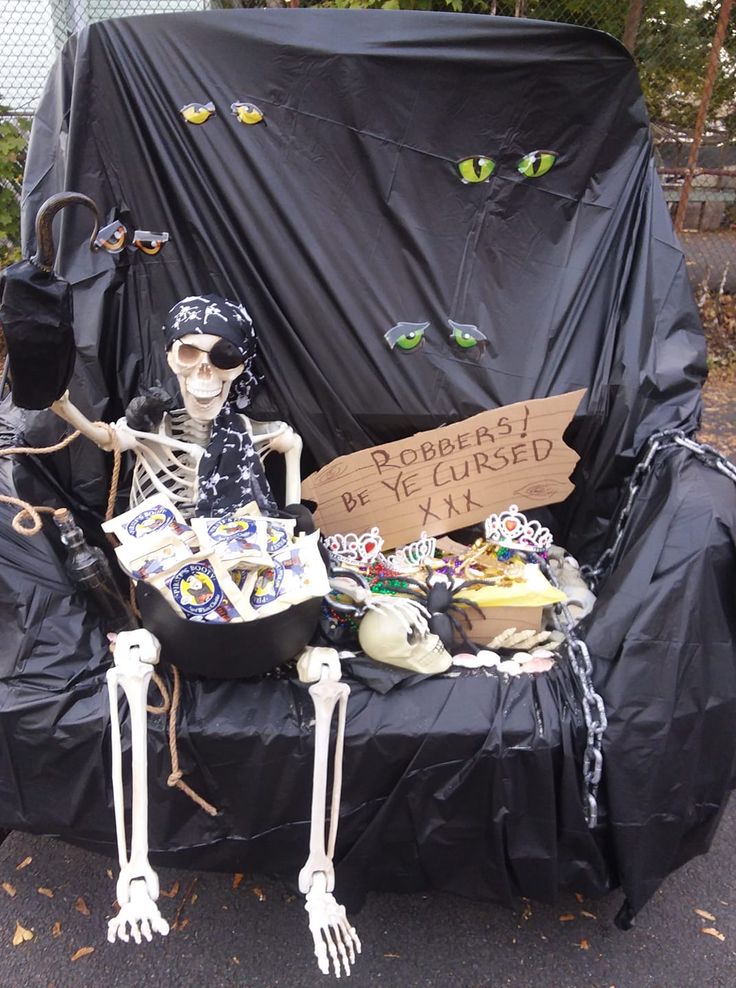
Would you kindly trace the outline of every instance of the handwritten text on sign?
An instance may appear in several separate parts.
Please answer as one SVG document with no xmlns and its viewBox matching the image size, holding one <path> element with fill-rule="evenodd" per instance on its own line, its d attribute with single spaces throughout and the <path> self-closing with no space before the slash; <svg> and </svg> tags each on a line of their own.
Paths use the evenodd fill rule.
<svg viewBox="0 0 736 988">
<path fill-rule="evenodd" d="M 522 509 L 562 501 L 573 488 L 568 478 L 579 457 L 561 439 L 585 391 L 581 390 L 550 398 L 530 400 L 484 412 L 457 423 L 340 457 L 306 479 L 302 486 L 304 496 L 319 502 L 315 520 L 324 534 L 362 532 L 378 524 L 387 549 L 415 540 L 422 531 L 436 535 L 474 523 L 514 503 Z"/>
</svg>

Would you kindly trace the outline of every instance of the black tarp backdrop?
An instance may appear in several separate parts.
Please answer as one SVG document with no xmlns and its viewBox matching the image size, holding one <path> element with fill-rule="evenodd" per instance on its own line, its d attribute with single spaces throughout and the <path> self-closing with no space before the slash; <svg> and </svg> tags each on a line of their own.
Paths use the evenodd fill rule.
<svg viewBox="0 0 736 988">
<path fill-rule="evenodd" d="M 115 418 L 140 386 L 166 376 L 159 327 L 169 305 L 189 293 L 216 291 L 246 303 L 260 333 L 263 382 L 253 416 L 286 418 L 304 436 L 308 464 L 513 401 L 589 388 L 568 438 L 581 454 L 574 495 L 553 513 L 558 538 L 585 559 L 600 548 L 622 484 L 648 435 L 661 428 L 697 428 L 705 347 L 683 264 L 652 164 L 646 115 L 633 61 L 613 38 L 573 27 L 497 18 L 400 12 L 257 10 L 135 18 L 96 24 L 70 41 L 53 71 L 34 124 L 24 190 L 25 237 L 44 198 L 65 188 L 91 195 L 107 218 L 172 235 L 161 253 L 90 254 L 79 218 L 65 216 L 58 271 L 73 285 L 78 355 L 71 397 L 94 418 Z M 730 482 L 681 452 L 664 457 L 635 508 L 626 548 L 589 624 L 597 678 L 609 713 L 601 823 L 593 835 L 585 828 L 580 797 L 580 746 L 585 734 L 576 689 L 567 670 L 507 681 L 475 675 L 407 682 L 382 695 L 355 681 L 349 707 L 339 889 L 438 887 L 509 902 L 517 893 L 550 900 L 561 886 L 598 895 L 620 881 L 635 912 L 674 866 L 706 848 L 733 779 L 736 688 L 733 651 L 734 495 Z M 4 609 L 0 695 L 0 825 L 57 833 L 110 848 L 114 833 L 107 767 L 108 725 L 103 676 L 108 659 L 99 627 L 67 585 L 52 543 L 39 538 L 31 550 L 4 526 L 0 597 Z M 251 682 L 186 682 L 180 747 L 188 780 L 223 811 L 214 821 L 162 783 L 168 774 L 164 725 L 152 723 L 152 847 L 195 863 L 233 864 L 294 875 L 305 856 L 311 751 L 309 697 L 292 678 Z M 37 500 L 67 496 L 91 518 L 105 501 L 107 460 L 84 441 L 45 464 L 16 467 L 15 482 Z M 400 321 L 429 324 L 423 347 L 407 353 L 388 350 L 382 335 Z M 489 182 L 463 185 L 456 162 L 483 155 L 497 162 Z M 42 412 L 25 416 L 25 436 L 35 445 L 58 437 L 60 425 Z M 538 149 L 559 155 L 548 174 L 528 179 L 515 169 L 522 156 Z M 467 352 L 450 342 L 448 320 L 476 325 L 489 342 Z M 202 126 L 183 122 L 180 106 L 212 100 L 218 112 Z M 266 123 L 244 126 L 229 111 L 234 101 L 254 102 Z"/>
</svg>

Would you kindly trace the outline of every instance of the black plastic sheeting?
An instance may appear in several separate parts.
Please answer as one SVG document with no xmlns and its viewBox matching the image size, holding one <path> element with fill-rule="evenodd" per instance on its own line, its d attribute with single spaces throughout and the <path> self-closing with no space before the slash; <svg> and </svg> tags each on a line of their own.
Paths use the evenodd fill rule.
<svg viewBox="0 0 736 988">
<path fill-rule="evenodd" d="M 653 167 L 645 109 L 633 61 L 613 38 L 571 27 L 497 18 L 400 12 L 253 10 L 138 18 L 95 24 L 69 43 L 54 70 L 34 123 L 24 191 L 27 248 L 36 210 L 48 195 L 70 188 L 95 198 L 106 219 L 172 235 L 160 253 L 90 254 L 82 217 L 63 216 L 58 272 L 73 285 L 78 356 L 71 396 L 92 418 L 115 419 L 140 388 L 168 378 L 159 330 L 165 310 L 186 294 L 215 291 L 245 302 L 259 331 L 264 382 L 251 414 L 288 420 L 306 440 L 305 471 L 342 453 L 470 415 L 486 407 L 588 387 L 567 439 L 581 454 L 574 495 L 549 514 L 558 540 L 587 562 L 601 549 L 626 478 L 649 435 L 662 428 L 697 429 L 705 348 L 683 261 Z M 635 914 L 674 867 L 707 848 L 734 778 L 736 670 L 733 647 L 736 502 L 732 483 L 684 451 L 663 453 L 635 505 L 624 546 L 586 630 L 609 719 L 599 825 L 591 833 L 583 820 L 580 765 L 585 732 L 577 685 L 564 664 L 548 674 L 507 680 L 481 673 L 405 680 L 383 693 L 351 675 L 338 867 L 339 893 L 346 901 L 368 888 L 417 889 L 429 886 L 509 902 L 518 894 L 549 900 L 564 886 L 595 896 L 620 883 Z M 55 833 L 110 850 L 114 839 L 104 672 L 109 662 L 100 625 L 68 585 L 51 531 L 28 544 L 4 524 L 0 568 L 0 825 Z M 290 674 L 251 681 L 185 680 L 179 750 L 187 781 L 222 810 L 213 820 L 164 783 L 169 771 L 164 723 L 151 721 L 151 846 L 167 858 L 225 868 L 237 863 L 294 877 L 306 856 L 311 762 L 311 700 Z M 68 451 L 15 467 L 14 483 L 34 502 L 70 503 L 92 533 L 106 496 L 108 459 L 84 441 Z M 382 334 L 401 321 L 428 324 L 424 346 L 406 353 L 388 350 Z M 48 413 L 26 414 L 21 432 L 32 445 L 55 440 L 62 430 Z M 462 184 L 456 162 L 481 155 L 497 162 L 489 182 Z M 448 320 L 476 326 L 489 342 L 478 350 L 452 349 Z M 559 155 L 550 172 L 530 179 L 516 169 L 523 156 L 539 149 Z M 218 112 L 203 125 L 184 123 L 179 108 L 212 99 Z M 234 101 L 254 102 L 266 123 L 244 126 L 228 109 Z M 7 411 L 8 428 L 20 430 L 16 412 Z"/>
</svg>

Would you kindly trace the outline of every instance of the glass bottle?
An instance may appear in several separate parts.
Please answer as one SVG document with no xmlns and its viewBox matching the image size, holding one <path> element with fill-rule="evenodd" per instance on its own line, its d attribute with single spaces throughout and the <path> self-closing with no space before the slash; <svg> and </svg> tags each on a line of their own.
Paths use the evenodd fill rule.
<svg viewBox="0 0 736 988">
<path fill-rule="evenodd" d="M 112 575 L 108 562 L 102 549 L 88 544 L 81 529 L 77 525 L 72 514 L 68 509 L 62 508 L 54 512 L 53 519 L 59 530 L 62 542 L 67 551 L 66 569 L 73 583 L 93 600 L 102 618 L 106 632 L 116 632 L 137 627 L 136 623 L 127 604 L 122 596 Z"/>
</svg>

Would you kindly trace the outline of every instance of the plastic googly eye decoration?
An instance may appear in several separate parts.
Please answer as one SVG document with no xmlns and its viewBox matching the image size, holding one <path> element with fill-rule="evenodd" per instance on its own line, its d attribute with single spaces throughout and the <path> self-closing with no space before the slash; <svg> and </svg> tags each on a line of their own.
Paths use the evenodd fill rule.
<svg viewBox="0 0 736 988">
<path fill-rule="evenodd" d="M 149 255 L 156 255 L 169 240 L 169 236 L 168 232 L 154 232 L 146 230 L 134 230 L 133 243 L 142 252 Z"/>
<path fill-rule="evenodd" d="M 188 104 L 182 107 L 179 112 L 185 121 L 191 124 L 200 125 L 204 123 L 216 114 L 216 109 L 212 101 L 206 103 L 194 102 Z"/>
<path fill-rule="evenodd" d="M 554 165 L 558 157 L 557 152 L 538 150 L 526 154 L 517 164 L 517 171 L 526 178 L 538 178 L 548 173 Z"/>
<path fill-rule="evenodd" d="M 464 349 L 476 348 L 479 344 L 487 343 L 487 337 L 475 326 L 471 324 L 461 324 L 451 320 L 447 320 L 450 327 L 450 340 L 458 346 Z"/>
<path fill-rule="evenodd" d="M 429 322 L 418 323 L 400 322 L 393 327 L 384 334 L 384 338 L 391 349 L 397 348 L 403 351 L 411 351 L 420 347 L 423 342 L 425 333 L 430 324 Z"/>
<path fill-rule="evenodd" d="M 261 122 L 265 122 L 263 113 L 255 104 L 247 102 L 235 102 L 231 104 L 231 111 L 241 123 L 249 125 L 254 125 Z"/>
<path fill-rule="evenodd" d="M 124 249 L 127 233 L 126 226 L 119 221 L 115 220 L 100 229 L 94 241 L 94 247 L 105 251 L 112 254 L 120 253 Z"/>
<path fill-rule="evenodd" d="M 495 170 L 495 161 L 490 157 L 481 155 L 468 157 L 457 163 L 457 168 L 461 179 L 464 184 L 477 184 L 489 181 Z"/>
</svg>

